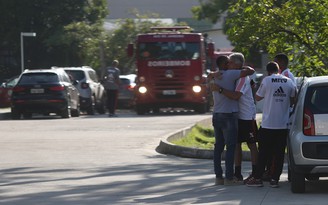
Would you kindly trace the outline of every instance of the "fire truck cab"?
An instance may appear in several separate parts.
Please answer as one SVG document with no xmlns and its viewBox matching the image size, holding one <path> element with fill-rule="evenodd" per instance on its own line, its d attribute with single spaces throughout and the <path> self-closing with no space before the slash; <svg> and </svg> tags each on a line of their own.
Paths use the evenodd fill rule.
<svg viewBox="0 0 328 205">
<path fill-rule="evenodd" d="M 136 56 L 137 77 L 135 91 L 135 104 L 137 114 L 141 115 L 151 110 L 156 113 L 161 108 L 181 108 L 192 109 L 199 113 L 204 113 L 209 110 L 208 90 L 206 86 L 206 65 L 210 56 L 214 56 L 214 44 L 205 42 L 204 36 L 200 33 L 192 33 L 185 30 L 191 28 L 184 26 L 178 27 L 153 27 L 151 33 L 139 34 L 134 44 L 129 44 L 128 49 L 129 56 Z"/>
</svg>

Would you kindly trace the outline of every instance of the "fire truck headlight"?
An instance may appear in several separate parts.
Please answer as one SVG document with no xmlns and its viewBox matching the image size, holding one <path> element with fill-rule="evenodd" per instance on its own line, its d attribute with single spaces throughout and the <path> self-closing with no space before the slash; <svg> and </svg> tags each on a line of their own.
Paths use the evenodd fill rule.
<svg viewBox="0 0 328 205">
<path fill-rule="evenodd" d="M 196 86 L 192 86 L 194 87 L 192 88 L 195 93 L 197 93 L 201 92 L 201 87 L 198 85 L 194 85 Z"/>
<path fill-rule="evenodd" d="M 139 87 L 138 91 L 143 94 L 147 92 L 147 88 L 143 86 L 142 86 L 140 87 Z"/>
</svg>

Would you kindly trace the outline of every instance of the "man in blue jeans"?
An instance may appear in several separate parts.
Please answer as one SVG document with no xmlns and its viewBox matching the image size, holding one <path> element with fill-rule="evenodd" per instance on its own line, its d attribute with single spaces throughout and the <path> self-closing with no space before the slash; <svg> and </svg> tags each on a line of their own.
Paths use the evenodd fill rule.
<svg viewBox="0 0 328 205">
<path fill-rule="evenodd" d="M 238 101 L 230 99 L 223 94 L 224 90 L 234 91 L 236 80 L 247 75 L 252 75 L 255 71 L 251 67 L 246 67 L 241 70 L 227 70 L 229 61 L 238 64 L 244 64 L 244 56 L 240 53 L 232 53 L 229 57 L 223 56 L 218 57 L 216 62 L 219 70 L 213 73 L 209 74 L 208 79 L 213 96 L 214 103 L 213 108 L 213 115 L 212 122 L 215 134 L 214 157 L 214 171 L 216 176 L 215 185 L 235 185 L 238 181 L 234 179 L 234 155 L 237 142 L 238 128 L 238 112 L 239 110 Z M 224 148 L 226 146 L 225 167 L 226 167 L 225 174 L 225 180 L 223 177 L 223 170 L 221 164 L 221 158 Z"/>
</svg>

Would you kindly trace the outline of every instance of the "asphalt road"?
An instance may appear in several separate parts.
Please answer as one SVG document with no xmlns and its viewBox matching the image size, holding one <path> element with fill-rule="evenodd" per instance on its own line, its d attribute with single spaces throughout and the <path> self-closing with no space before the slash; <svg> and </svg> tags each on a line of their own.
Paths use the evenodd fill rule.
<svg viewBox="0 0 328 205">
<path fill-rule="evenodd" d="M 133 113 L 121 112 L 118 118 L 108 118 L 107 115 L 83 116 L 78 118 L 62 119 L 55 117 L 39 117 L 28 120 L 0 120 L 0 205 L 54 205 L 74 205 L 133 204 L 241 204 L 245 205 L 270 204 L 327 204 L 328 182 L 307 183 L 307 194 L 291 194 L 285 171 L 280 182 L 281 187 L 277 189 L 270 188 L 266 183 L 264 188 L 251 188 L 243 186 L 213 186 L 214 181 L 211 160 L 191 159 L 159 154 L 155 150 L 160 140 L 179 130 L 191 126 L 196 122 L 211 117 L 210 114 L 199 115 L 192 113 L 166 113 L 159 115 L 138 116 Z M 249 162 L 243 162 L 243 172 L 245 177 L 251 169 Z"/>
</svg>

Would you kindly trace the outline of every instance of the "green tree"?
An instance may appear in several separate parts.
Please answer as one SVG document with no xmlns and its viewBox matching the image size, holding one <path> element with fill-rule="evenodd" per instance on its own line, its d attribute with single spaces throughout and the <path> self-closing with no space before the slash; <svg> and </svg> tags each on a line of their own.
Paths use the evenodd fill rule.
<svg viewBox="0 0 328 205">
<path fill-rule="evenodd" d="M 305 75 L 307 76 L 328 74 L 326 68 L 328 65 L 327 53 L 328 36 L 328 1 L 322 0 L 279 0 L 275 1 L 265 0 L 237 0 L 229 5 L 228 14 L 226 21 L 226 32 L 229 38 L 237 50 L 248 54 L 250 49 L 255 47 L 263 50 L 269 53 L 271 57 L 277 53 L 282 52 L 286 53 L 291 59 L 290 69 L 298 75 Z M 209 2 L 216 2 L 215 0 Z"/>
<path fill-rule="evenodd" d="M 237 1 L 235 0 L 210 0 L 203 3 L 203 0 L 199 0 L 200 4 L 200 6 L 195 6 L 192 8 L 192 12 L 195 18 L 199 20 L 206 19 L 210 20 L 212 23 L 216 23 L 223 13 L 228 10 L 230 4 L 232 4 Z"/>
<path fill-rule="evenodd" d="M 1 19 L 0 36 L 1 42 L 0 63 L 4 67 L 4 62 L 9 58 L 2 53 L 9 53 L 11 57 L 7 66 L 13 66 L 18 71 L 20 71 L 19 67 L 20 63 L 20 32 L 34 32 L 37 34 L 35 38 L 28 38 L 24 39 L 24 46 L 26 61 L 25 66 L 31 68 L 48 68 L 53 65 L 64 66 L 76 66 L 85 64 L 94 63 L 95 56 L 99 57 L 99 41 L 103 28 L 103 22 L 108 12 L 107 7 L 106 0 L 62 0 L 58 1 L 46 0 L 10 0 L 12 1 L 1 0 L 0 5 Z"/>
<path fill-rule="evenodd" d="M 151 27 L 155 26 L 166 25 L 160 21 L 152 21 L 148 18 L 152 17 L 154 18 L 158 16 L 155 14 L 146 14 L 142 15 L 135 12 L 136 19 L 122 19 L 117 21 L 118 28 L 111 32 L 107 33 L 105 38 L 104 43 L 105 62 L 106 66 L 110 65 L 113 60 L 115 59 L 119 60 L 120 64 L 121 73 L 124 74 L 135 73 L 135 59 L 127 56 L 126 50 L 129 43 L 134 43 L 137 35 L 141 33 L 151 32 Z"/>
</svg>

